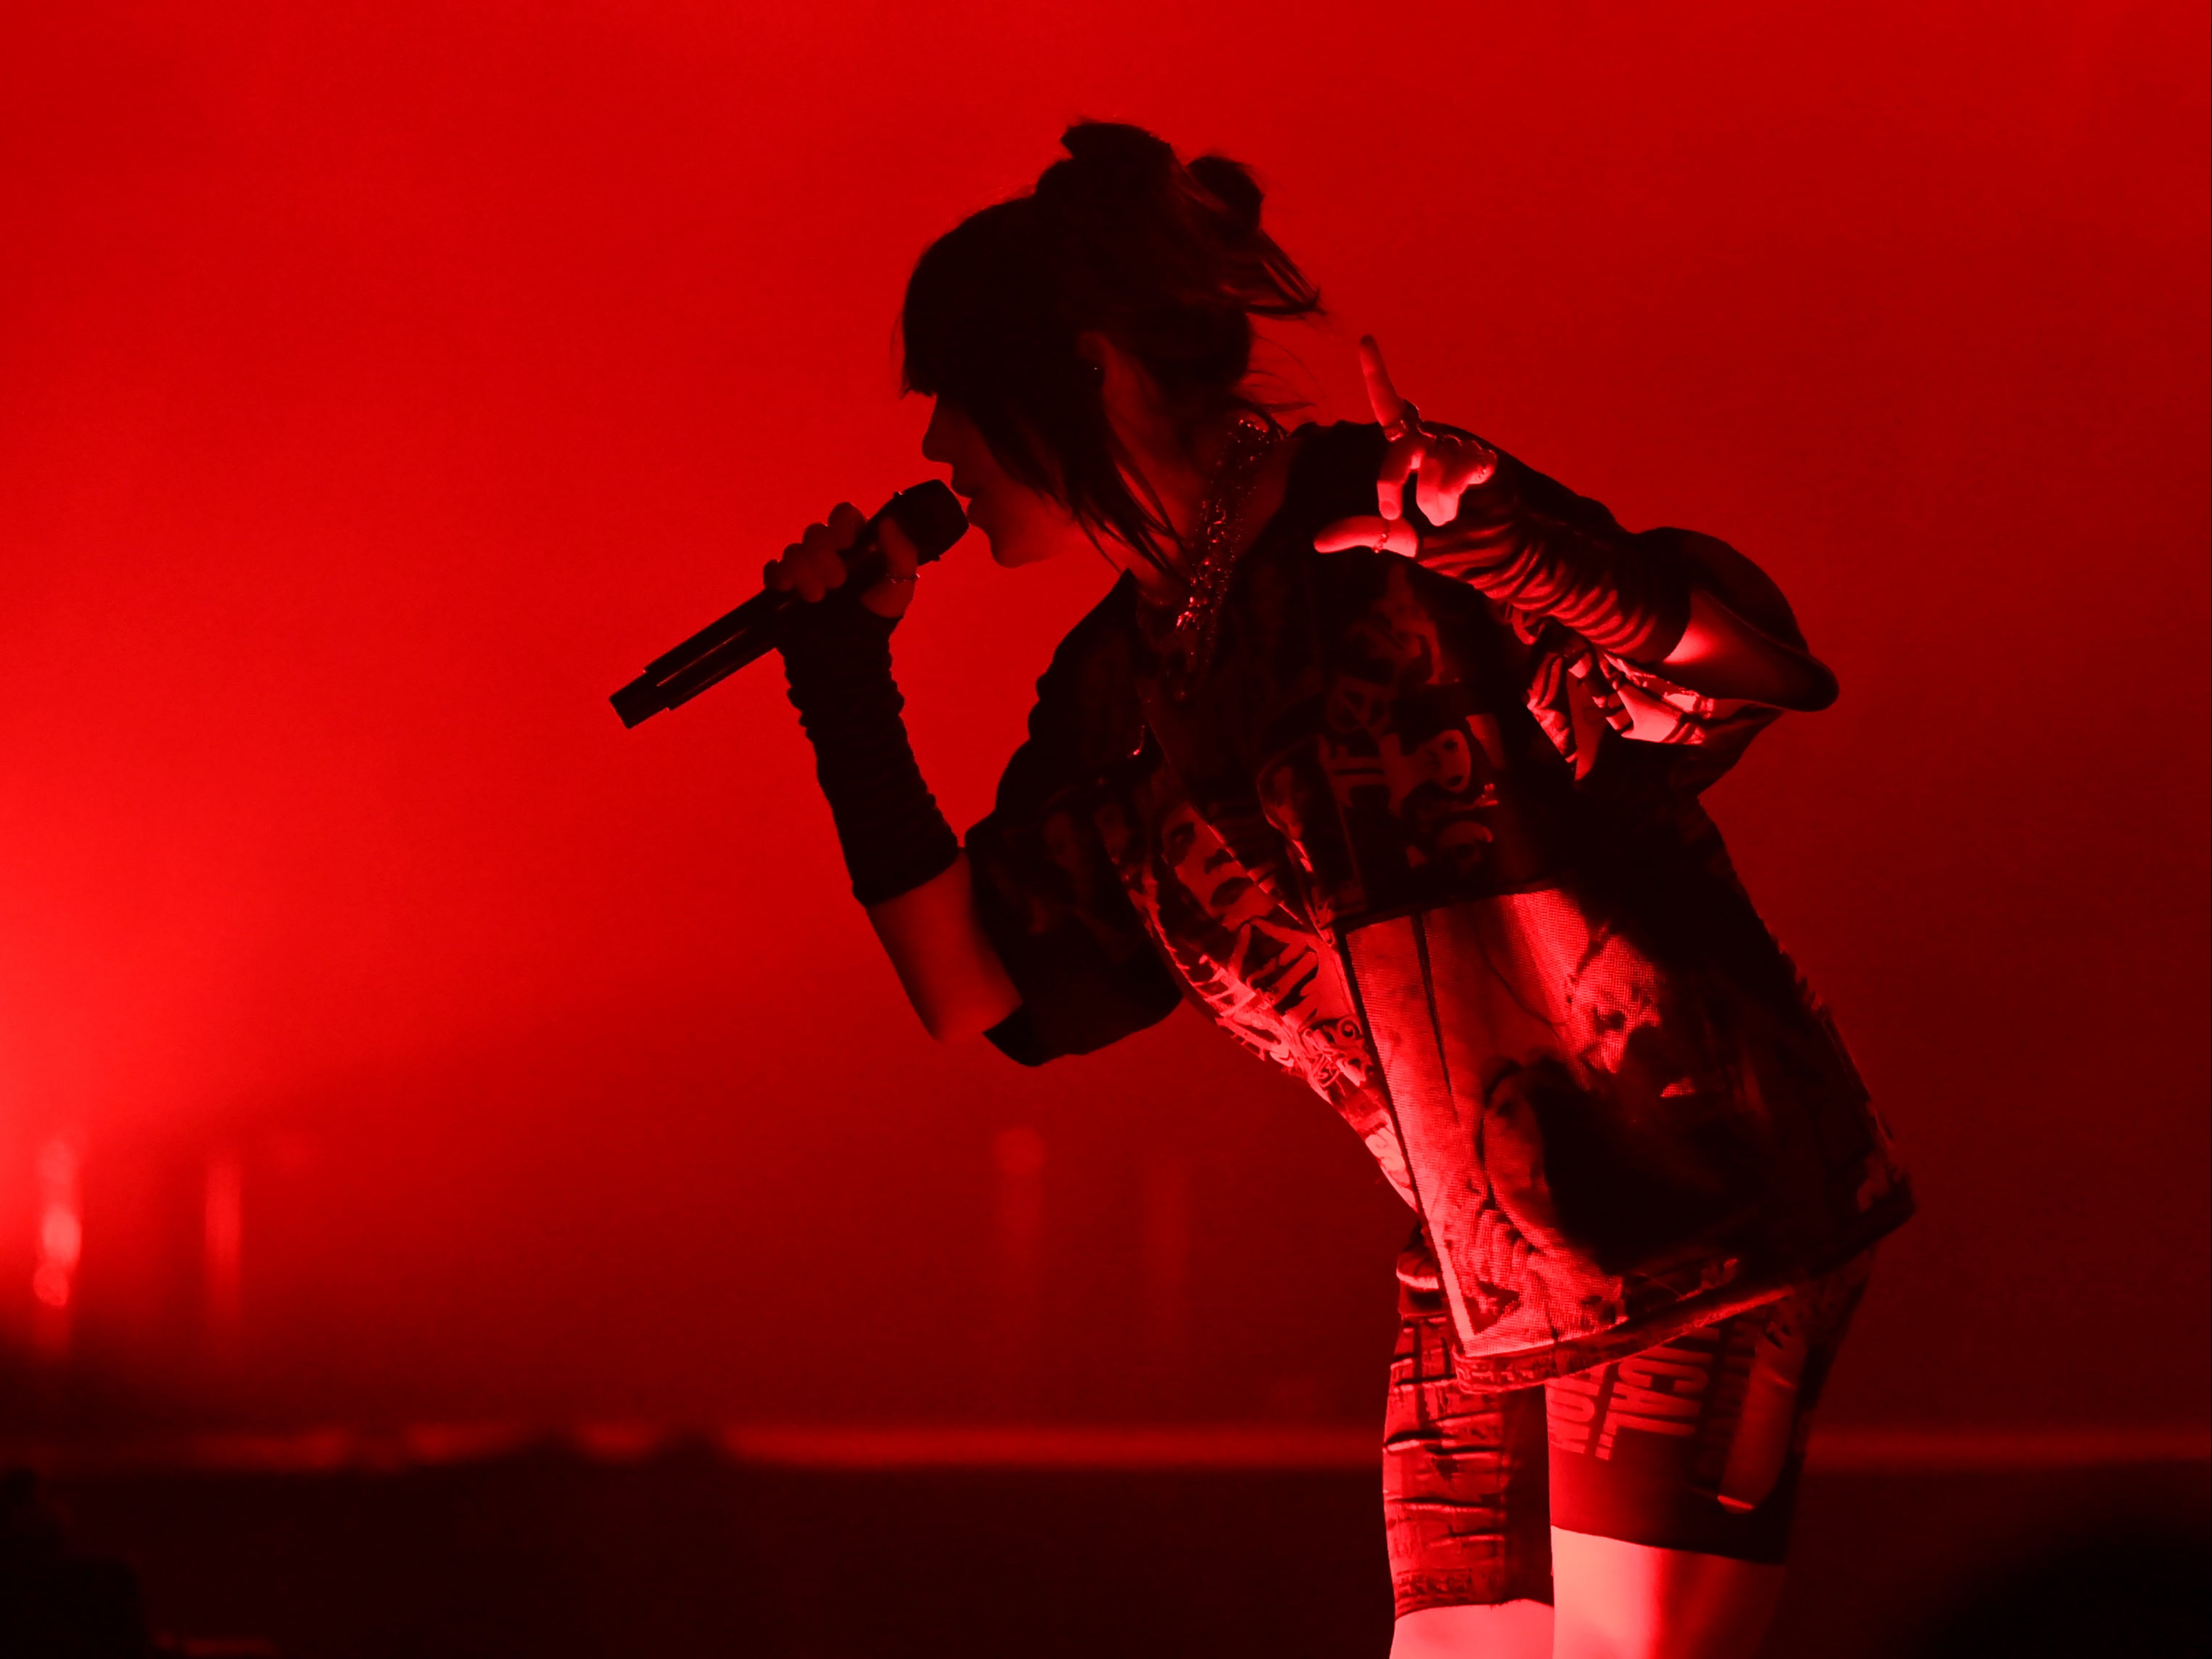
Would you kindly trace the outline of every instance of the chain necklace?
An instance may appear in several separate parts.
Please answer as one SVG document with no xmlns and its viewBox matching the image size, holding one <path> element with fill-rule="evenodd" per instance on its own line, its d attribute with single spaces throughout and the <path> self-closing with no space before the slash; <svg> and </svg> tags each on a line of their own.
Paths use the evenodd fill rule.
<svg viewBox="0 0 2212 1659">
<path fill-rule="evenodd" d="M 1189 554 L 1190 565 L 1185 597 L 1154 641 L 1162 659 L 1162 682 L 1176 702 L 1184 702 L 1209 665 L 1216 645 L 1222 610 L 1238 562 L 1254 539 L 1246 533 L 1246 509 L 1264 464 L 1284 439 L 1280 428 L 1250 416 L 1243 416 L 1231 427 L 1221 459 L 1201 508 Z"/>
</svg>

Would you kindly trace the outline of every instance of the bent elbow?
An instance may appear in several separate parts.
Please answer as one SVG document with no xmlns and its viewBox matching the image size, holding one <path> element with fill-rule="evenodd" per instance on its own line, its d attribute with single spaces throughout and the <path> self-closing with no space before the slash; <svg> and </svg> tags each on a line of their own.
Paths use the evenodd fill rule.
<svg viewBox="0 0 2212 1659">
<path fill-rule="evenodd" d="M 1003 998 L 987 994 L 948 999 L 911 999 L 927 1035 L 939 1042 L 960 1042 L 987 1036 L 1019 1008 L 1019 999 L 1010 994 Z"/>
<path fill-rule="evenodd" d="M 1823 663 L 1808 659 L 1805 684 L 1799 696 L 1787 705 L 1796 713 L 1819 713 L 1832 706 L 1841 693 L 1837 676 Z"/>
<path fill-rule="evenodd" d="M 923 1028 L 928 1036 L 940 1043 L 961 1042 L 981 1036 L 988 1027 L 975 1017 L 963 1011 L 944 1012 L 917 1009 Z"/>
</svg>

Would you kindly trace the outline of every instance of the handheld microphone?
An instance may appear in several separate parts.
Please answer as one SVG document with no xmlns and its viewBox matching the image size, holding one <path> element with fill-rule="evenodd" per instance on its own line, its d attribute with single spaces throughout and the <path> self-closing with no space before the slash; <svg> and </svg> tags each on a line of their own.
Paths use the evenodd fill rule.
<svg viewBox="0 0 2212 1659">
<path fill-rule="evenodd" d="M 640 677 L 612 695 L 611 701 L 626 728 L 633 728 L 653 714 L 682 704 L 769 651 L 775 644 L 780 619 L 788 606 L 801 602 L 791 592 L 765 590 L 651 662 Z M 914 544 L 921 564 L 937 560 L 965 534 L 969 523 L 957 497 L 945 483 L 933 479 L 897 493 L 867 521 L 845 556 L 848 568 L 848 585 L 864 589 L 880 579 L 884 567 L 878 532 L 886 514 L 894 519 Z"/>
</svg>

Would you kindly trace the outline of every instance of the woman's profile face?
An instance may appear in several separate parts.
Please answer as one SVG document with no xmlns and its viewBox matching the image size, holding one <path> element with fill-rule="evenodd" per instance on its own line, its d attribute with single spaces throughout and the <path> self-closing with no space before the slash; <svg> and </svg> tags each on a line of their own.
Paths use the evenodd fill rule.
<svg viewBox="0 0 2212 1659">
<path fill-rule="evenodd" d="M 994 562 L 1010 568 L 1039 562 L 1078 545 L 1089 546 L 1090 541 L 1063 505 L 1018 482 L 1004 469 L 972 421 L 951 402 L 939 398 L 921 445 L 925 458 L 951 467 L 951 487 L 968 501 L 970 522 L 987 538 Z"/>
</svg>

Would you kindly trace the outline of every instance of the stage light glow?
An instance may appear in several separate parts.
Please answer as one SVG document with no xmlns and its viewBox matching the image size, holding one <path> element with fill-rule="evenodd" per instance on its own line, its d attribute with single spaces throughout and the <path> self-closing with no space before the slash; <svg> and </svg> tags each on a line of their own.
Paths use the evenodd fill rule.
<svg viewBox="0 0 2212 1659">
<path fill-rule="evenodd" d="M 76 1296 L 76 1278 L 82 1255 L 83 1237 L 80 1194 L 81 1159 L 74 1146 L 65 1138 L 53 1137 L 41 1146 L 35 1162 L 39 1191 L 39 1218 L 31 1290 L 45 1315 L 38 1325 L 38 1346 L 51 1357 L 66 1349 L 68 1339 L 67 1316 Z"/>
<path fill-rule="evenodd" d="M 203 1241 L 205 1309 L 210 1334 L 220 1341 L 234 1337 L 242 1322 L 242 1167 L 237 1155 L 227 1151 L 211 1156 L 206 1167 L 204 1198 Z"/>
</svg>

